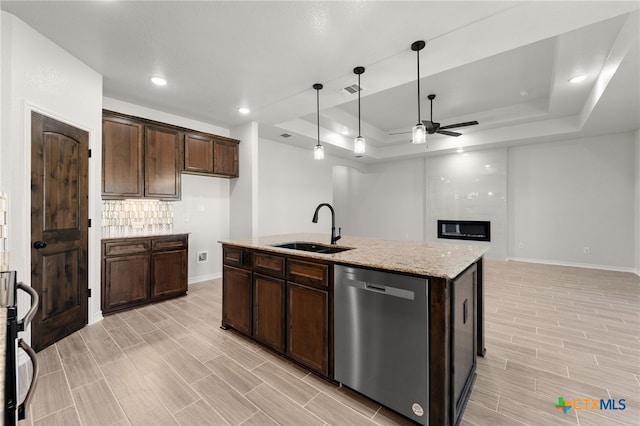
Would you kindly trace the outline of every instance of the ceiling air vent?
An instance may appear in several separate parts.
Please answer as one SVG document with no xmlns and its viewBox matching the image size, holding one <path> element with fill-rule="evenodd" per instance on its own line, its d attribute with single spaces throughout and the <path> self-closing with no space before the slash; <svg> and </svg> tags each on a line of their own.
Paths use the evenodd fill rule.
<svg viewBox="0 0 640 426">
<path fill-rule="evenodd" d="M 352 84 L 354 85 L 347 86 L 337 91 L 340 93 L 352 95 L 358 93 L 358 91 L 364 91 L 364 87 L 358 86 L 358 84 Z"/>
<path fill-rule="evenodd" d="M 281 137 L 286 138 L 292 137 L 292 135 L 287 133 L 284 133 L 280 135 Z"/>
</svg>

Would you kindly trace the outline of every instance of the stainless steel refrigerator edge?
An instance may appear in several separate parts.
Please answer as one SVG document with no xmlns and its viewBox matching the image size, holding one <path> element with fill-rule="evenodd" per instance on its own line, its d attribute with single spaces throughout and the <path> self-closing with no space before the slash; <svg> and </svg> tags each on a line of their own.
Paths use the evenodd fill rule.
<svg viewBox="0 0 640 426">
<path fill-rule="evenodd" d="M 429 364 L 428 279 L 365 269 L 336 265 L 334 272 L 335 279 L 334 298 L 335 360 L 335 380 L 357 391 L 423 425 L 427 425 L 429 421 L 429 394 L 428 371 Z"/>
</svg>

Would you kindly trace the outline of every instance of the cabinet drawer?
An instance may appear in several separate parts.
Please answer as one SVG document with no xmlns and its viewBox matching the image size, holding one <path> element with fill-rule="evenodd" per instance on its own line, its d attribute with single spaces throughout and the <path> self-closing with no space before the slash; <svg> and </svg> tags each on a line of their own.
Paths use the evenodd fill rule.
<svg viewBox="0 0 640 426">
<path fill-rule="evenodd" d="M 284 277 L 285 271 L 285 258 L 281 256 L 275 255 L 259 252 L 254 252 L 253 259 L 253 270 L 261 272 L 273 276 Z"/>
<path fill-rule="evenodd" d="M 142 253 L 145 253 L 149 251 L 150 244 L 150 240 L 135 240 L 131 241 L 109 242 L 104 243 L 104 256 L 119 256 Z"/>
<path fill-rule="evenodd" d="M 223 263 L 226 265 L 230 265 L 249 268 L 251 264 L 250 259 L 251 255 L 250 251 L 238 247 L 228 246 L 223 246 Z"/>
<path fill-rule="evenodd" d="M 300 284 L 304 284 L 321 287 L 328 287 L 328 273 L 329 269 L 328 265 L 293 259 L 289 259 L 287 263 L 287 275 L 289 280 Z"/>
<path fill-rule="evenodd" d="M 175 237 L 171 239 L 152 239 L 152 250 L 155 251 L 165 250 L 187 248 L 187 239 L 185 238 L 176 239 Z"/>
</svg>

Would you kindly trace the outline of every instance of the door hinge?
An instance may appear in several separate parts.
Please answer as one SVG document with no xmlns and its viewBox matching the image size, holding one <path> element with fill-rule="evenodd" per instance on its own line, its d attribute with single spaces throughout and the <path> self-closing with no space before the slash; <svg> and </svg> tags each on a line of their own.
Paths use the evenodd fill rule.
<svg viewBox="0 0 640 426">
<path fill-rule="evenodd" d="M 88 227 L 90 228 L 92 225 L 92 220 L 90 219 L 88 219 Z"/>
<path fill-rule="evenodd" d="M 92 156 L 92 151 L 90 148 L 88 151 L 88 157 L 91 158 Z"/>
<path fill-rule="evenodd" d="M 90 287 L 87 291 L 87 295 L 88 297 L 92 297 L 92 290 Z"/>
</svg>

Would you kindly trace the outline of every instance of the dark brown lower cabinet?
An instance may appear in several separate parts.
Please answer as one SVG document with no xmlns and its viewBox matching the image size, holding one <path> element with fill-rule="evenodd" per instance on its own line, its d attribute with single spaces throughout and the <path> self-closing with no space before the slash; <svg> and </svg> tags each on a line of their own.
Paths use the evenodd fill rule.
<svg viewBox="0 0 640 426">
<path fill-rule="evenodd" d="M 263 343 L 280 352 L 285 352 L 285 334 L 284 329 L 285 307 L 285 284 L 284 280 L 266 276 L 261 274 L 255 273 L 254 278 L 253 322 L 253 337 Z"/>
<path fill-rule="evenodd" d="M 329 346 L 328 337 L 328 292 L 311 287 L 301 285 L 291 282 L 287 282 L 287 307 L 286 311 L 287 325 L 287 349 L 286 354 L 293 359 L 326 376 L 328 375 L 328 350 Z"/>
<path fill-rule="evenodd" d="M 222 318 L 223 326 L 228 326 L 233 328 L 248 335 L 252 335 L 252 273 L 253 272 L 224 265 L 223 270 L 223 307 Z"/>
<path fill-rule="evenodd" d="M 186 294 L 188 278 L 188 234 L 142 238 L 126 238 L 102 240 L 102 312 L 106 314 L 133 307 L 159 300 Z"/>
<path fill-rule="evenodd" d="M 149 254 L 139 254 L 122 257 L 106 258 L 104 261 L 104 294 L 102 298 L 102 310 L 108 312 L 117 310 L 142 303 L 148 299 L 150 285 L 149 268 Z"/>
<path fill-rule="evenodd" d="M 176 294 L 184 294 L 187 290 L 187 283 L 185 271 L 187 263 L 187 252 L 184 250 L 174 250 L 170 251 L 162 252 L 152 254 L 152 268 L 153 284 L 151 294 L 151 298 L 165 297 Z"/>
<path fill-rule="evenodd" d="M 330 377 L 331 330 L 329 317 L 332 286 L 330 282 L 332 268 L 330 262 L 302 259 L 277 253 L 223 245 L 223 285 L 222 328 L 230 327 L 247 335 L 314 371 Z"/>
</svg>

